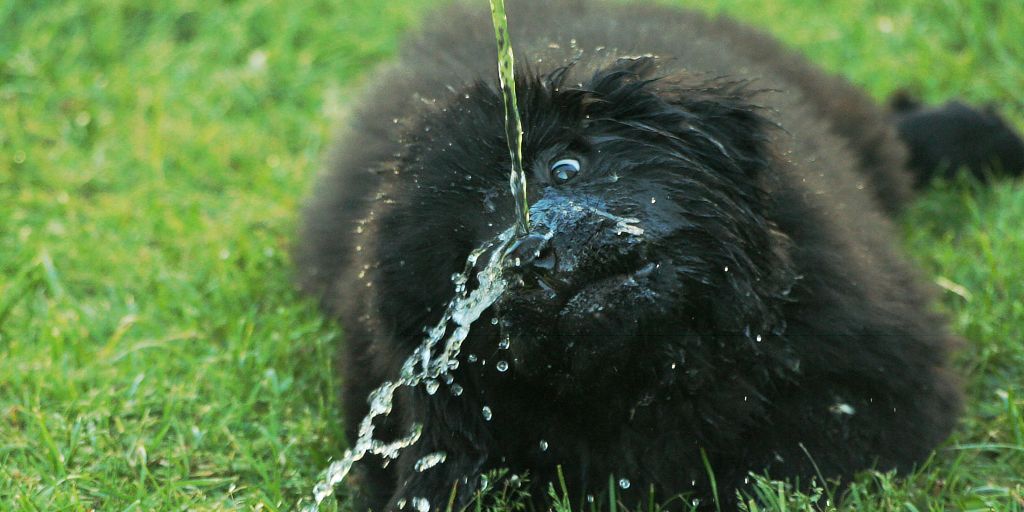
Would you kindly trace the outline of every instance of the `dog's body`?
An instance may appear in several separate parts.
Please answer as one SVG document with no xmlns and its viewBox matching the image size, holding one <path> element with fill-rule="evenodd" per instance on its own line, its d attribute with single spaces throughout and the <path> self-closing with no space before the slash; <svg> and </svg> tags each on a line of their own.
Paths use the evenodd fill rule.
<svg viewBox="0 0 1024 512">
<path fill-rule="evenodd" d="M 385 470 L 372 457 L 359 464 L 359 488 L 368 508 L 392 509 L 416 496 L 442 508 L 456 487 L 456 504 L 466 503 L 482 472 L 499 467 L 528 475 L 539 503 L 561 465 L 572 501 L 607 490 L 610 477 L 630 482 L 620 493 L 629 504 L 653 491 L 662 500 L 684 492 L 711 502 L 710 465 L 721 502 L 728 509 L 750 471 L 806 482 L 817 474 L 845 479 L 868 467 L 910 469 L 950 433 L 960 408 L 959 389 L 947 366 L 948 351 L 956 342 L 942 319 L 928 311 L 929 296 L 895 243 L 888 215 L 912 196 L 905 149 L 883 111 L 850 84 L 819 71 L 769 37 L 733 22 L 660 7 L 618 7 L 540 1 L 509 3 L 512 35 L 521 69 L 530 69 L 519 85 L 535 244 L 507 274 L 512 286 L 472 329 L 462 353 L 475 355 L 451 374 L 465 392 L 402 390 L 382 431 L 401 435 L 414 422 L 423 424 L 423 437 Z M 463 268 L 468 253 L 513 224 L 501 101 L 496 91 L 494 37 L 484 4 L 471 7 L 452 7 L 406 48 L 400 61 L 376 75 L 308 211 L 297 259 L 302 281 L 344 323 L 346 347 L 340 358 L 349 439 L 354 441 L 370 390 L 393 377 L 454 294 L 450 276 Z M 556 180 L 548 170 L 567 157 L 580 164 L 579 174 Z M 439 451 L 448 459 L 434 468 L 416 472 L 413 462 Z M 614 217 L 638 219 L 639 233 L 607 220 Z"/>
</svg>

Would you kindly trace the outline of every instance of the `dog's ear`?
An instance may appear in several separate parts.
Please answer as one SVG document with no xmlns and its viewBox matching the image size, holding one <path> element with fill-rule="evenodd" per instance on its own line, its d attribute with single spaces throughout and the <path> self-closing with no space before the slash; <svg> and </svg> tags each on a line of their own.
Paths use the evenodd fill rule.
<svg viewBox="0 0 1024 512">
<path fill-rule="evenodd" d="M 735 296 L 744 300 L 715 302 L 716 324 L 727 329 L 742 329 L 755 338 L 757 334 L 780 333 L 786 328 L 782 310 L 799 276 L 790 257 L 791 241 L 770 219 L 768 212 L 770 202 L 767 193 L 776 174 L 772 171 L 775 161 L 769 138 L 776 125 L 763 116 L 753 97 L 762 91 L 751 90 L 748 82 L 709 82 L 696 86 L 676 83 L 669 76 L 659 87 L 659 95 L 682 113 L 686 121 L 677 128 L 700 142 L 704 160 L 711 161 L 722 178 L 728 179 L 733 190 L 746 198 L 741 203 L 746 206 L 735 213 L 741 218 L 743 247 L 736 247 L 738 263 L 728 274 L 728 284 Z"/>
<path fill-rule="evenodd" d="M 771 92 L 754 88 L 750 81 L 709 80 L 695 83 L 691 77 L 669 75 L 651 82 L 653 91 L 674 111 L 679 120 L 672 126 L 678 135 L 692 142 L 694 156 L 716 170 L 719 178 L 728 181 L 727 187 L 737 196 L 744 196 L 729 215 L 737 222 L 732 232 L 740 234 L 730 252 L 737 264 L 729 269 L 725 285 L 738 300 L 714 300 L 713 314 L 717 326 L 726 330 L 747 332 L 752 336 L 782 333 L 785 329 L 783 309 L 799 276 L 791 257 L 791 240 L 770 220 L 767 190 L 775 176 L 772 170 L 775 160 L 770 141 L 771 133 L 779 127 L 762 114 L 763 109 L 755 102 L 758 95 Z"/>
<path fill-rule="evenodd" d="M 766 91 L 753 88 L 750 81 L 732 81 L 689 76 L 683 73 L 661 74 L 657 56 L 622 58 L 597 72 L 579 89 L 572 91 L 583 116 L 598 122 L 610 119 L 675 145 L 686 154 L 731 175 L 740 186 L 756 182 L 763 169 L 769 167 L 771 160 L 768 148 L 769 134 L 777 126 L 762 115 L 762 109 L 756 104 L 756 97 Z"/>
<path fill-rule="evenodd" d="M 755 103 L 755 97 L 765 91 L 752 89 L 749 81 L 729 81 L 713 80 L 694 85 L 688 84 L 676 77 L 671 76 L 659 81 L 656 85 L 657 94 L 667 103 L 678 109 L 684 121 L 675 128 L 698 140 L 703 140 L 707 158 L 714 156 L 720 169 L 735 171 L 747 180 L 755 180 L 772 164 L 769 148 L 769 136 L 777 126 L 762 115 L 762 109 Z"/>
</svg>

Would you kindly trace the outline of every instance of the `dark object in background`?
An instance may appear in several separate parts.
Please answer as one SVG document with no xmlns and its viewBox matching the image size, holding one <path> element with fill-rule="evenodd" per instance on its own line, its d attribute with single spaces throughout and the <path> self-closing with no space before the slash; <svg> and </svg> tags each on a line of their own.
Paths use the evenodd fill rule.
<svg viewBox="0 0 1024 512">
<path fill-rule="evenodd" d="M 733 508 L 751 470 L 806 483 L 819 473 L 846 481 L 863 468 L 910 470 L 951 432 L 960 411 L 960 388 L 948 365 L 948 353 L 959 341 L 930 308 L 930 288 L 900 251 L 889 217 L 911 199 L 913 177 L 888 113 L 848 82 L 821 71 L 768 36 L 738 23 L 665 7 L 537 0 L 508 5 L 517 55 L 529 70 L 518 83 L 533 226 L 519 267 L 509 269 L 510 289 L 473 327 L 454 378 L 465 392 L 400 390 L 394 411 L 379 430 L 396 437 L 414 422 L 423 424 L 423 437 L 384 470 L 373 456 L 357 464 L 357 507 L 392 511 L 417 496 L 442 509 L 455 489 L 456 510 L 469 501 L 482 473 L 496 467 L 530 475 L 530 492 L 539 509 L 546 509 L 547 487 L 561 465 L 574 507 L 607 491 L 610 478 L 629 482 L 617 491 L 626 504 L 684 494 L 711 506 L 714 495 L 706 467 L 713 468 L 722 509 Z M 345 348 L 340 357 L 347 436 L 354 441 L 369 392 L 396 373 L 453 296 L 451 274 L 461 271 L 469 252 L 511 226 L 513 219 L 501 101 L 497 93 L 493 36 L 485 4 L 445 9 L 405 46 L 400 60 L 375 74 L 307 210 L 296 256 L 300 281 L 345 327 Z M 418 458 L 444 451 L 447 461 L 423 472 L 413 469 Z M 936 117 L 932 129 L 948 132 L 946 117 Z"/>
<path fill-rule="evenodd" d="M 915 175 L 915 186 L 920 187 L 937 178 L 951 179 L 963 168 L 983 183 L 991 176 L 1019 176 L 1024 173 L 1024 141 L 991 106 L 980 111 L 958 101 L 951 101 L 939 107 L 926 107 L 903 91 L 894 95 L 890 102 L 893 117 L 900 136 L 910 150 L 908 165 Z"/>
</svg>

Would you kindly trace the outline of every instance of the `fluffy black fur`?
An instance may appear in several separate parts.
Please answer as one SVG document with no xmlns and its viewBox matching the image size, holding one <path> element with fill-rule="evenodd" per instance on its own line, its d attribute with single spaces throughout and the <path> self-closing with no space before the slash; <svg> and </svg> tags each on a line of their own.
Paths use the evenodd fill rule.
<svg viewBox="0 0 1024 512">
<path fill-rule="evenodd" d="M 951 101 L 940 107 L 926 107 L 903 91 L 889 101 L 899 134 L 910 150 L 908 165 L 915 175 L 915 185 L 921 187 L 937 177 L 950 178 L 960 171 L 965 170 L 980 181 L 985 181 L 994 174 L 1020 176 L 1024 171 L 1024 142 L 1008 123 L 990 106 L 982 110 L 975 109 L 958 101 Z"/>
<path fill-rule="evenodd" d="M 704 455 L 714 472 L 722 507 L 729 510 L 749 471 L 806 482 L 816 474 L 844 479 L 865 468 L 910 470 L 954 428 L 961 403 L 946 357 L 957 340 L 929 307 L 929 293 L 896 245 L 887 212 L 897 211 L 911 195 L 912 176 L 905 168 L 906 152 L 885 112 L 842 79 L 823 73 L 761 33 L 730 21 L 662 7 L 538 1 L 509 3 L 519 65 L 529 69 L 518 81 L 534 234 L 515 249 L 523 261 L 507 270 L 511 289 L 474 325 L 453 378 L 466 392 L 404 390 L 383 429 L 386 435 L 403 434 L 412 422 L 423 423 L 423 438 L 385 469 L 373 458 L 359 464 L 356 485 L 364 507 L 389 511 L 413 497 L 426 497 L 437 510 L 455 490 L 456 504 L 465 504 L 484 471 L 501 467 L 530 477 L 533 498 L 542 506 L 560 464 L 573 501 L 607 490 L 610 476 L 631 481 L 622 498 L 632 504 L 653 490 L 661 500 L 683 493 L 712 502 Z M 340 356 L 348 437 L 354 441 L 369 391 L 395 374 L 454 294 L 450 276 L 462 269 L 468 253 L 513 224 L 501 102 L 496 89 L 493 34 L 484 4 L 447 9 L 404 48 L 401 60 L 375 75 L 307 211 L 296 258 L 302 282 L 346 328 L 345 349 Z M 553 184 L 548 171 L 554 160 L 579 158 L 583 171 L 564 185 Z M 441 450 L 448 461 L 425 472 L 412 469 L 416 459 Z M 608 215 L 637 218 L 644 233 L 624 232 Z M 480 412 L 485 404 L 494 412 L 490 422 Z M 509 362 L 508 372 L 494 368 L 499 359 Z"/>
</svg>

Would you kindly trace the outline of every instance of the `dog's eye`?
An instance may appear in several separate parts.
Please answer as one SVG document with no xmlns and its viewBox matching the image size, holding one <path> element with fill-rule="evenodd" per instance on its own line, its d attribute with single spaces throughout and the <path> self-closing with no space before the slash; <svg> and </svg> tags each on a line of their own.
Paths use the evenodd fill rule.
<svg viewBox="0 0 1024 512">
<path fill-rule="evenodd" d="M 550 170 L 551 178 L 555 184 L 563 184 L 574 178 L 580 172 L 581 166 L 579 161 L 575 159 L 562 159 L 552 164 Z"/>
</svg>

